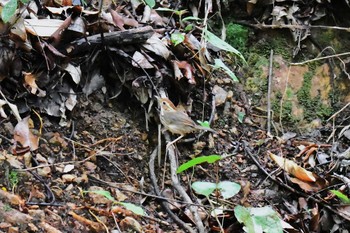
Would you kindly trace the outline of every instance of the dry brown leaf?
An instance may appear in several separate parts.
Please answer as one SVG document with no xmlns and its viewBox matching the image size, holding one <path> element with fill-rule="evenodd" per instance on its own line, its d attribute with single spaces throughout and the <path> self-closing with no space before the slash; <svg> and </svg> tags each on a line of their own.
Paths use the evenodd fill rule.
<svg viewBox="0 0 350 233">
<path fill-rule="evenodd" d="M 38 96 L 38 97 L 42 97 L 46 96 L 46 91 L 42 90 L 37 86 L 36 81 L 36 77 L 35 75 L 31 73 L 23 72 L 24 76 L 24 86 L 29 89 L 31 93 Z"/>
<path fill-rule="evenodd" d="M 193 75 L 193 67 L 186 61 L 174 61 L 178 67 L 179 69 L 183 70 L 184 75 L 188 80 L 189 83 L 195 85 L 196 83 L 196 82 Z"/>
<path fill-rule="evenodd" d="M 291 182 L 296 184 L 302 189 L 307 192 L 317 192 L 324 188 L 326 186 L 322 185 L 322 182 L 309 182 L 301 180 L 297 178 L 290 178 Z"/>
<path fill-rule="evenodd" d="M 55 19 L 25 19 L 24 23 L 25 25 L 26 31 L 35 36 L 44 37 L 49 37 L 62 25 L 64 21 L 63 20 Z"/>
<path fill-rule="evenodd" d="M 132 231 L 139 232 L 143 232 L 142 229 L 141 224 L 135 219 L 131 217 L 125 217 L 124 219 L 120 221 L 120 228 L 124 231 L 128 232 Z"/>
<path fill-rule="evenodd" d="M 22 147 L 29 147 L 31 151 L 38 149 L 39 142 L 39 138 L 32 133 L 29 128 L 29 117 L 31 116 L 28 116 L 16 124 L 14 131 L 14 137 L 15 143 L 20 143 Z"/>
<path fill-rule="evenodd" d="M 143 54 L 137 51 L 136 51 L 133 56 L 132 63 L 133 66 L 139 68 L 141 67 L 145 69 L 150 69 L 154 68 L 153 66 Z"/>
<path fill-rule="evenodd" d="M 162 57 L 167 60 L 170 55 L 170 52 L 166 45 L 158 38 L 156 34 L 153 34 L 152 37 L 147 40 L 142 46 L 146 49 L 153 52 L 157 55 Z"/>
<path fill-rule="evenodd" d="M 124 19 L 119 13 L 112 9 L 109 10 L 109 11 L 112 17 L 114 23 L 119 29 L 123 31 L 125 30 L 124 25 L 125 24 Z"/>
<path fill-rule="evenodd" d="M 19 39 L 23 42 L 25 42 L 27 39 L 26 29 L 25 26 L 24 19 L 20 17 L 13 26 L 12 26 L 10 30 L 11 36 L 13 36 Z"/>
<path fill-rule="evenodd" d="M 280 167 L 287 172 L 297 178 L 303 181 L 310 182 L 314 182 L 317 180 L 316 179 L 312 172 L 310 172 L 306 170 L 298 165 L 293 161 L 281 157 L 273 154 L 274 153 L 268 152 L 271 159 L 277 163 L 279 167 Z"/>
</svg>

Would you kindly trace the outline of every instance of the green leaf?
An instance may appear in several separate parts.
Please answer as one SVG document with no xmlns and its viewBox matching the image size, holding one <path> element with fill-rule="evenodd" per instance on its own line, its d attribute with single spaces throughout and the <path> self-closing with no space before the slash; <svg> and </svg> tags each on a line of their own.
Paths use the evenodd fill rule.
<svg viewBox="0 0 350 233">
<path fill-rule="evenodd" d="M 174 45 L 175 46 L 176 46 L 181 43 L 185 40 L 185 35 L 181 33 L 172 33 L 171 36 L 171 41 Z"/>
<path fill-rule="evenodd" d="M 217 155 L 208 155 L 210 156 L 205 156 L 197 157 L 185 163 L 178 167 L 177 172 L 178 173 L 180 173 L 188 169 L 197 165 L 205 162 L 209 163 L 213 163 L 221 159 L 221 156 Z"/>
<path fill-rule="evenodd" d="M 278 215 L 271 207 L 267 206 L 259 208 L 246 208 L 242 206 L 236 206 L 234 209 L 237 220 L 245 225 L 244 230 L 249 233 L 260 233 L 264 232 L 273 233 L 283 233 L 283 229 L 280 217 Z"/>
<path fill-rule="evenodd" d="M 144 0 L 147 5 L 151 8 L 153 8 L 155 5 L 155 0 Z"/>
<path fill-rule="evenodd" d="M 17 0 L 10 0 L 3 8 L 1 13 L 1 17 L 4 22 L 7 23 L 15 13 L 17 8 Z"/>
<path fill-rule="evenodd" d="M 144 210 L 141 207 L 131 203 L 119 202 L 118 203 L 123 206 L 128 210 L 129 210 L 138 215 L 144 216 L 145 214 Z"/>
<path fill-rule="evenodd" d="M 214 46 L 226 51 L 234 53 L 237 56 L 245 62 L 243 63 L 247 63 L 243 56 L 238 50 L 234 48 L 230 45 L 206 29 L 205 28 L 204 35 L 206 40 Z"/>
<path fill-rule="evenodd" d="M 238 121 L 241 123 L 243 123 L 243 120 L 245 116 L 245 113 L 243 112 L 238 112 L 237 117 L 238 117 Z"/>
<path fill-rule="evenodd" d="M 103 196 L 108 199 L 112 201 L 116 201 L 115 200 L 111 195 L 109 191 L 101 190 L 96 190 L 92 191 L 84 191 L 84 193 L 95 193 Z"/>
<path fill-rule="evenodd" d="M 235 74 L 223 63 L 221 59 L 215 59 L 215 64 L 213 66 L 214 69 L 222 69 L 225 73 L 231 77 L 234 82 L 239 82 L 239 81 Z"/>
<path fill-rule="evenodd" d="M 189 24 L 185 27 L 184 31 L 187 32 L 191 31 L 194 27 L 193 24 Z"/>
<path fill-rule="evenodd" d="M 330 190 L 330 192 L 338 197 L 342 202 L 346 204 L 350 204 L 350 200 L 349 197 L 348 197 L 344 194 L 341 192 L 337 190 Z"/>
<path fill-rule="evenodd" d="M 234 196 L 235 195 L 240 191 L 241 187 L 238 183 L 227 181 L 222 181 L 218 183 L 217 187 L 220 191 L 224 199 L 227 199 Z"/>
<path fill-rule="evenodd" d="M 20 0 L 23 4 L 27 4 L 30 0 Z"/>
<path fill-rule="evenodd" d="M 217 187 L 215 183 L 209 182 L 195 181 L 197 182 L 192 183 L 191 187 L 193 188 L 196 193 L 203 195 L 207 197 L 214 191 Z"/>
<path fill-rule="evenodd" d="M 237 206 L 234 208 L 234 212 L 235 216 L 239 222 L 244 224 L 245 226 L 244 228 L 245 232 L 250 233 L 258 233 L 262 232 L 262 229 L 255 229 L 254 222 L 252 217 L 248 209 L 242 206 Z"/>
<path fill-rule="evenodd" d="M 283 233 L 283 228 L 281 222 L 281 220 L 278 215 L 271 207 L 267 206 L 263 207 L 257 208 L 251 208 L 250 211 L 251 214 L 255 223 L 255 225 L 261 226 L 261 227 L 264 232 L 275 233 Z"/>
<path fill-rule="evenodd" d="M 206 128 L 210 128 L 209 122 L 207 121 L 203 121 L 197 120 L 197 121 L 201 126 Z"/>
<path fill-rule="evenodd" d="M 170 12 L 174 12 L 177 11 L 172 9 L 160 7 L 154 10 L 159 11 L 163 11 Z"/>
<path fill-rule="evenodd" d="M 202 19 L 197 17 L 191 16 L 189 16 L 182 19 L 183 22 L 190 21 L 202 21 Z"/>
</svg>

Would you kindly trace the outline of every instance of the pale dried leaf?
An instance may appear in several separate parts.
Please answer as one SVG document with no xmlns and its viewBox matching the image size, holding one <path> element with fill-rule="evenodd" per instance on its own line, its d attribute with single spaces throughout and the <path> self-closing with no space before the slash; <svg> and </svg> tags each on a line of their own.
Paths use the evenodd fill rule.
<svg viewBox="0 0 350 233">
<path fill-rule="evenodd" d="M 164 58 L 164 59 L 168 59 L 169 55 L 170 57 L 170 52 L 166 45 L 154 34 L 153 33 L 152 37 L 147 40 L 142 46 L 148 50 L 153 52 L 158 55 Z"/>
<path fill-rule="evenodd" d="M 31 116 L 28 116 L 16 124 L 14 131 L 14 139 L 17 144 L 18 142 L 24 147 L 29 147 L 31 151 L 38 149 L 39 142 L 39 138 L 32 133 L 29 128 L 29 122 L 28 124 L 29 118 Z"/>
<path fill-rule="evenodd" d="M 73 109 L 77 103 L 77 97 L 76 93 L 72 90 L 74 89 L 70 89 L 69 93 L 70 93 L 65 103 L 66 108 L 71 111 L 73 110 Z"/>
<path fill-rule="evenodd" d="M 3 106 L 7 104 L 8 103 L 4 100 L 0 99 L 0 116 L 3 118 L 7 118 L 7 116 L 3 108 Z"/>
<path fill-rule="evenodd" d="M 290 160 L 273 154 L 274 153 L 268 152 L 271 159 L 277 163 L 279 167 L 280 167 L 288 173 L 303 181 L 310 182 L 315 182 L 316 180 L 315 176 L 310 172 L 306 170 L 298 165 L 293 161 Z"/>
<path fill-rule="evenodd" d="M 186 78 L 187 78 L 188 82 L 188 83 L 192 84 L 196 84 L 196 82 L 193 75 L 193 67 L 186 61 L 175 61 L 175 62 L 181 71 L 182 69 L 183 71 L 183 73 Z"/>
<path fill-rule="evenodd" d="M 85 36 L 86 31 L 86 27 L 85 22 L 81 17 L 78 17 L 74 19 L 70 25 L 69 24 L 68 30 L 81 34 L 83 36 Z"/>
<path fill-rule="evenodd" d="M 133 56 L 132 63 L 133 66 L 139 68 L 150 69 L 154 68 L 153 66 L 143 54 L 137 51 L 136 51 Z"/>
<path fill-rule="evenodd" d="M 10 32 L 11 34 L 16 36 L 16 37 L 21 39 L 22 42 L 25 42 L 27 39 L 27 35 L 25 26 L 24 21 L 24 19 L 20 17 L 12 27 L 11 26 Z"/>
<path fill-rule="evenodd" d="M 112 17 L 114 23 L 119 29 L 123 31 L 125 30 L 124 25 L 125 24 L 124 19 L 119 13 L 112 9 L 109 10 L 109 11 Z"/>
<path fill-rule="evenodd" d="M 26 31 L 28 32 L 35 36 L 44 37 L 49 37 L 62 25 L 64 21 L 63 20 L 53 19 L 25 19 L 25 22 L 24 20 Z"/>
<path fill-rule="evenodd" d="M 65 69 L 71 76 L 73 80 L 76 84 L 79 84 L 80 83 L 81 75 L 81 71 L 80 66 L 75 66 L 69 63 Z"/>
<path fill-rule="evenodd" d="M 65 174 L 63 175 L 62 176 L 62 180 L 67 183 L 69 183 L 74 182 L 77 178 L 77 176 L 70 174 Z"/>
<path fill-rule="evenodd" d="M 19 169 L 23 168 L 23 163 L 19 161 L 17 156 L 13 156 L 12 154 L 5 154 L 6 161 L 12 166 L 10 167 L 13 167 L 17 169 Z"/>
<path fill-rule="evenodd" d="M 120 227 L 123 231 L 128 232 L 143 232 L 141 225 L 137 220 L 131 217 L 127 216 L 122 220 L 120 222 Z"/>
<path fill-rule="evenodd" d="M 144 7 L 143 16 L 141 20 L 141 23 L 146 23 L 150 21 L 151 12 L 151 8 L 147 5 Z"/>
<path fill-rule="evenodd" d="M 75 166 L 73 165 L 75 164 L 69 164 L 65 166 L 63 170 L 63 173 L 67 173 L 73 170 Z"/>
</svg>

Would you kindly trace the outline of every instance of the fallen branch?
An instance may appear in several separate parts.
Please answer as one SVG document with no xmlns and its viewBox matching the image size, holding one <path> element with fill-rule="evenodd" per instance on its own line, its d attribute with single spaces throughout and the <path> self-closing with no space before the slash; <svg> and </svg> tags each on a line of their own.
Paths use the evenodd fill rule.
<svg viewBox="0 0 350 233">
<path fill-rule="evenodd" d="M 195 233 L 195 231 L 178 217 L 179 216 L 175 215 L 169 207 L 168 205 L 168 201 L 162 199 L 161 198 L 160 203 L 162 207 L 165 211 L 174 221 L 176 223 L 183 229 L 189 231 L 187 232 Z M 161 196 L 161 192 L 160 191 L 157 183 L 157 179 L 155 173 L 154 164 L 155 158 L 157 154 L 157 147 L 156 150 L 155 148 L 150 156 L 149 166 L 150 178 L 155 192 L 157 196 Z"/>
<path fill-rule="evenodd" d="M 172 183 L 173 187 L 177 190 L 180 195 L 186 202 L 191 203 L 193 203 L 191 199 L 180 183 L 176 172 L 177 168 L 177 164 L 175 156 L 175 151 L 173 146 L 170 146 L 167 152 L 169 157 L 170 163 L 170 170 Z M 196 226 L 199 232 L 202 233 L 206 232 L 202 221 L 199 215 L 198 208 L 197 206 L 191 205 L 190 204 L 189 208 L 193 215 Z M 170 136 L 168 132 L 165 132 L 164 135 L 167 142 L 170 142 L 171 140 Z"/>
<path fill-rule="evenodd" d="M 62 52 L 66 55 L 73 56 L 91 49 L 102 44 L 112 46 L 143 43 L 152 36 L 154 32 L 152 26 L 148 26 L 144 27 L 122 31 L 117 31 L 103 34 L 103 40 L 101 34 L 98 34 L 90 36 L 89 37 L 76 40 L 70 43 L 65 46 L 65 52 Z"/>
</svg>

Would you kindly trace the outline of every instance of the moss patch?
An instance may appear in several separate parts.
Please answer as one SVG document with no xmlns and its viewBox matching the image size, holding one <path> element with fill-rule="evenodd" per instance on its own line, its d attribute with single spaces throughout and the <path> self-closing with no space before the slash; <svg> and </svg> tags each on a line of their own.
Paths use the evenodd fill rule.
<svg viewBox="0 0 350 233">
<path fill-rule="evenodd" d="M 326 105 L 322 103 L 320 96 L 315 96 L 317 97 L 312 98 L 310 91 L 312 86 L 312 79 L 314 75 L 314 71 L 309 71 L 304 74 L 303 86 L 300 89 L 297 93 L 298 100 L 301 106 L 303 107 L 304 111 L 304 119 L 310 121 L 316 118 L 324 119 L 332 114 L 333 110 L 331 107 Z"/>
<path fill-rule="evenodd" d="M 248 28 L 244 27 L 244 26 L 232 23 L 229 23 L 227 26 L 226 31 L 227 37 L 226 41 L 231 45 L 238 50 L 243 54 L 246 54 L 247 50 L 247 45 L 248 37 L 249 33 Z"/>
</svg>

